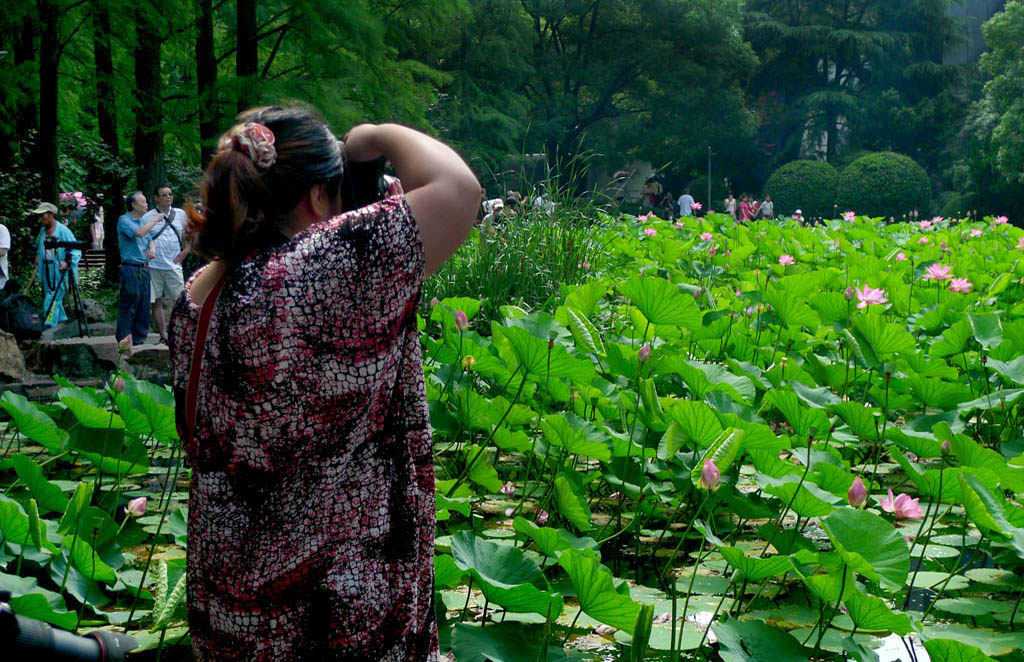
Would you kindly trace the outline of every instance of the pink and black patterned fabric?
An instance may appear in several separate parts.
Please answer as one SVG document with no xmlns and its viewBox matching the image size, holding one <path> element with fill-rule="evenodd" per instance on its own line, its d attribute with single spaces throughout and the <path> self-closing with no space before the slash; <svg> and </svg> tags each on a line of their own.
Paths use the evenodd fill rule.
<svg viewBox="0 0 1024 662">
<path fill-rule="evenodd" d="M 437 661 L 437 632 L 433 606 L 434 474 L 416 314 L 425 260 L 419 232 L 404 197 L 391 197 L 377 204 L 339 216 L 250 256 L 229 274 L 212 316 L 199 385 L 195 435 L 185 450 L 193 471 L 189 507 L 187 576 L 189 620 L 197 660 L 326 660 Z M 193 276 L 175 307 L 170 327 L 172 377 L 178 405 L 180 431 L 199 309 L 189 297 Z"/>
</svg>

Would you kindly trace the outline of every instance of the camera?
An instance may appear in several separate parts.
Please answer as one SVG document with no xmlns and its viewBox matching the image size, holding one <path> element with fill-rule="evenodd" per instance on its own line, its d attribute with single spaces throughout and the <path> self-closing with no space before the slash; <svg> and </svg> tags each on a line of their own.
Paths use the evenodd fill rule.
<svg viewBox="0 0 1024 662">
<path fill-rule="evenodd" d="M 14 614 L 9 603 L 11 595 L 6 591 L 0 591 L 0 646 L 7 652 L 4 658 L 13 662 L 49 660 L 81 660 L 114 661 L 125 659 L 125 653 L 137 647 L 137 642 L 132 636 L 101 630 L 97 630 L 82 637 L 54 628 L 43 622 Z"/>
<path fill-rule="evenodd" d="M 60 248 L 85 251 L 91 249 L 91 244 L 88 242 L 69 242 L 57 240 L 57 237 L 46 237 L 44 240 L 44 248 L 48 250 L 52 250 Z"/>
<path fill-rule="evenodd" d="M 341 190 L 342 200 L 342 211 L 345 212 L 372 204 L 386 197 L 388 188 L 384 175 L 385 157 L 370 161 L 349 161 L 346 165 L 342 178 Z"/>
</svg>

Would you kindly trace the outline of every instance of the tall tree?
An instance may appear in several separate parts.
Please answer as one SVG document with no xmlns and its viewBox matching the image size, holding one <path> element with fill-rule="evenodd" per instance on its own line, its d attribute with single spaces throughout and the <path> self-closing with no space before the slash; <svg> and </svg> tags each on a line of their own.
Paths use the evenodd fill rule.
<svg viewBox="0 0 1024 662">
<path fill-rule="evenodd" d="M 135 110 L 134 161 L 137 171 L 137 186 L 148 195 L 155 185 L 164 181 L 166 176 L 164 160 L 163 111 L 161 67 L 161 44 L 166 35 L 162 34 L 159 8 L 148 0 L 141 0 L 135 8 L 136 32 L 134 55 L 135 77 Z"/>
<path fill-rule="evenodd" d="M 219 113 L 217 89 L 217 63 L 215 51 L 213 0 L 197 0 L 198 28 L 196 38 L 196 59 L 199 112 L 199 134 L 201 145 L 201 163 L 205 165 L 212 156 L 219 125 Z"/>
<path fill-rule="evenodd" d="M 55 0 L 36 0 L 40 26 L 39 65 L 39 132 L 36 163 L 40 174 L 40 195 L 43 200 L 56 202 L 58 195 L 58 149 L 57 144 L 58 122 L 58 71 L 62 49 L 59 29 L 60 9 Z"/>
<path fill-rule="evenodd" d="M 111 21 L 109 0 L 92 0 L 93 31 L 93 49 L 95 65 L 97 126 L 101 142 L 115 160 L 120 154 L 120 141 L 118 132 L 117 113 L 118 105 L 115 92 L 115 78 L 113 58 Z M 116 235 L 116 222 L 122 208 L 124 181 L 113 168 L 98 173 L 96 179 L 100 184 L 103 194 L 105 253 L 105 278 L 113 283 L 118 277 L 119 254 Z"/>
<path fill-rule="evenodd" d="M 252 104 L 252 93 L 251 86 L 258 72 L 258 54 L 259 38 L 257 32 L 257 25 L 256 0 L 237 0 L 236 7 L 236 36 L 237 40 L 236 61 L 236 75 L 238 79 L 238 87 L 237 108 L 240 113 Z"/>
</svg>

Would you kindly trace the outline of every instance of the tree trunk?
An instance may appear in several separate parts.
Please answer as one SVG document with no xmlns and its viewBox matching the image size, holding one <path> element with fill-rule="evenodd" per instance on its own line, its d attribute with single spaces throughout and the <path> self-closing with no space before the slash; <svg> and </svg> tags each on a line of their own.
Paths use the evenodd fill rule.
<svg viewBox="0 0 1024 662">
<path fill-rule="evenodd" d="M 213 155 L 219 127 L 219 110 L 216 87 L 217 77 L 217 65 L 214 47 L 214 17 L 212 0 L 197 0 L 199 20 L 196 47 L 198 91 L 200 113 L 199 130 L 201 146 L 201 162 L 204 168 Z"/>
<path fill-rule="evenodd" d="M 116 161 L 120 154 L 116 110 L 117 106 L 115 93 L 111 41 L 110 11 L 107 0 L 93 0 L 93 35 L 97 91 L 97 121 L 100 138 Z M 116 171 L 108 169 L 98 174 L 98 184 L 102 193 L 104 217 L 104 241 L 105 259 L 104 276 L 110 282 L 117 282 L 120 258 L 116 234 L 116 221 L 123 207 L 123 179 Z"/>
<path fill-rule="evenodd" d="M 237 29 L 236 74 L 238 78 L 238 87 L 237 110 L 242 112 L 251 106 L 253 98 L 252 87 L 255 83 L 258 70 L 258 53 L 256 0 L 237 0 Z"/>
<path fill-rule="evenodd" d="M 153 187 L 165 179 L 163 155 L 161 61 L 161 45 L 162 37 L 157 27 L 158 11 L 148 2 L 140 2 L 136 8 L 135 77 L 136 96 L 134 149 L 138 188 L 149 197 Z"/>
<path fill-rule="evenodd" d="M 19 152 L 24 163 L 34 170 L 33 151 L 27 148 L 29 136 L 38 128 L 38 115 L 33 104 L 21 102 L 15 113 L 15 128 Z M 26 9 L 25 16 L 21 19 L 14 43 L 14 65 L 19 68 L 23 65 L 34 60 L 36 56 L 34 38 L 36 25 L 30 10 Z M 31 88 L 31 82 L 19 81 L 23 99 L 28 99 L 35 96 L 35 92 Z"/>
<path fill-rule="evenodd" d="M 39 129 L 36 164 L 40 175 L 40 195 L 42 200 L 56 203 L 58 196 L 58 158 L 57 141 L 58 119 L 58 70 L 60 55 L 59 32 L 59 10 L 55 3 L 48 0 L 36 0 L 41 30 L 41 39 L 39 49 Z"/>
</svg>

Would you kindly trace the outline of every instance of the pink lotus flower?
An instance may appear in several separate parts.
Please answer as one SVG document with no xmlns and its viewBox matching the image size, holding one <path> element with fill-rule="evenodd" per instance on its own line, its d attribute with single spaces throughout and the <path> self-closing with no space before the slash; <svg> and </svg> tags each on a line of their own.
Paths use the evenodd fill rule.
<svg viewBox="0 0 1024 662">
<path fill-rule="evenodd" d="M 740 289 L 736 289 L 735 291 L 735 295 L 738 297 L 742 295 L 742 291 Z"/>
<path fill-rule="evenodd" d="M 888 488 L 888 497 L 878 499 L 879 504 L 884 511 L 894 514 L 895 518 L 899 520 L 912 519 L 919 519 L 923 517 L 923 512 L 919 504 L 919 498 L 912 498 L 905 493 L 901 493 L 894 498 L 892 489 Z"/>
<path fill-rule="evenodd" d="M 941 223 L 944 219 L 941 215 L 937 215 L 932 218 L 932 223 L 935 224 Z"/>
<path fill-rule="evenodd" d="M 948 280 L 952 278 L 951 267 L 946 265 L 936 263 L 927 267 L 923 276 L 924 279 L 929 280 Z"/>
<path fill-rule="evenodd" d="M 843 213 L 843 220 L 846 221 L 851 222 L 855 221 L 856 215 L 854 211 L 850 210 Z"/>
<path fill-rule="evenodd" d="M 788 254 L 783 254 L 778 258 L 778 263 L 783 266 L 789 266 L 795 264 L 795 260 L 792 255 Z"/>
<path fill-rule="evenodd" d="M 888 302 L 885 291 L 881 289 L 871 288 L 866 285 L 863 288 L 854 290 L 858 301 L 857 309 L 863 309 L 870 305 L 881 305 Z"/>
<path fill-rule="evenodd" d="M 1018 243 L 1016 247 L 1018 249 L 1024 249 L 1024 236 L 1023 236 L 1018 239 Z"/>
<path fill-rule="evenodd" d="M 918 242 L 920 244 L 925 244 L 929 243 L 929 241 L 928 237 L 921 237 Z"/>
<path fill-rule="evenodd" d="M 642 214 L 637 216 L 637 220 L 640 222 L 646 222 L 649 218 L 653 217 L 653 213 L 649 213 L 651 214 Z"/>
<path fill-rule="evenodd" d="M 609 498 L 616 500 L 622 497 L 622 493 L 619 491 L 615 491 L 609 495 Z"/>
<path fill-rule="evenodd" d="M 691 209 L 696 211 L 700 211 L 702 208 L 702 203 L 695 201 L 691 204 Z"/>
<path fill-rule="evenodd" d="M 858 476 L 854 480 L 848 492 L 847 498 L 850 505 L 855 508 L 863 507 L 866 503 L 867 491 L 862 479 Z"/>
<path fill-rule="evenodd" d="M 547 511 L 543 510 L 538 510 L 536 517 L 536 523 L 542 526 L 546 524 L 549 518 Z"/>
<path fill-rule="evenodd" d="M 967 278 L 952 278 L 949 288 L 951 292 L 958 293 L 969 293 L 973 285 Z"/>
<path fill-rule="evenodd" d="M 1002 215 L 994 218 L 993 220 L 994 224 L 999 225 L 1008 224 L 1008 219 L 1006 215 Z"/>
<path fill-rule="evenodd" d="M 705 460 L 701 474 L 700 485 L 702 489 L 713 491 L 717 490 L 720 484 L 720 471 L 710 458 Z"/>
<path fill-rule="evenodd" d="M 686 227 L 685 223 L 681 222 L 675 222 L 674 227 L 677 229 L 683 229 Z"/>
<path fill-rule="evenodd" d="M 136 517 L 140 517 L 144 515 L 146 511 L 147 501 L 147 497 L 138 497 L 138 498 L 130 500 L 126 506 L 126 511 L 129 516 Z"/>
<path fill-rule="evenodd" d="M 919 225 L 920 229 L 924 230 L 929 229 L 932 227 L 932 221 L 926 220 L 920 220 Z"/>
<path fill-rule="evenodd" d="M 655 229 L 651 228 L 645 228 L 644 230 L 644 234 L 649 237 L 653 237 L 656 236 L 657 232 Z"/>
<path fill-rule="evenodd" d="M 899 252 L 894 260 L 898 262 L 903 261 L 907 261 L 908 259 L 905 253 Z"/>
<path fill-rule="evenodd" d="M 459 309 L 454 315 L 456 328 L 460 331 L 465 331 L 468 327 L 468 320 L 466 315 L 463 310 Z"/>
<path fill-rule="evenodd" d="M 604 624 L 599 624 L 594 630 L 595 634 L 602 635 L 608 635 L 613 634 L 619 630 L 615 627 Z"/>
<path fill-rule="evenodd" d="M 700 234 L 700 239 L 705 241 L 709 241 L 713 239 L 713 234 L 709 232 L 705 232 Z"/>
<path fill-rule="evenodd" d="M 643 363 L 647 362 L 650 358 L 651 354 L 651 348 L 649 343 L 644 343 L 638 351 L 637 357 L 639 362 Z"/>
<path fill-rule="evenodd" d="M 506 496 L 513 497 L 515 494 L 515 484 L 511 481 L 509 481 L 504 483 L 500 490 L 501 494 Z"/>
<path fill-rule="evenodd" d="M 983 231 L 980 229 L 973 229 L 969 234 L 970 237 L 973 238 L 981 237 L 983 235 Z"/>
</svg>

